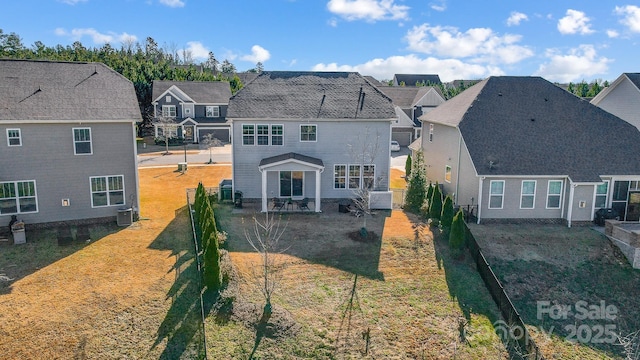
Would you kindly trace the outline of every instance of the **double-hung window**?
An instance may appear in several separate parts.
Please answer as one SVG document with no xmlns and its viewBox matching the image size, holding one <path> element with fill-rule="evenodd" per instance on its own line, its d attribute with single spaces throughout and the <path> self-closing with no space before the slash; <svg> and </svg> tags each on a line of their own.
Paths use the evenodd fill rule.
<svg viewBox="0 0 640 360">
<path fill-rule="evenodd" d="M 445 174 L 444 178 L 445 182 L 450 183 L 451 183 L 452 174 L 452 170 L 451 166 L 447 165 L 445 167 Z"/>
<path fill-rule="evenodd" d="M 504 193 L 504 184 L 505 184 L 504 180 L 491 180 L 490 183 L 489 209 L 502 209 L 503 205 Z"/>
<path fill-rule="evenodd" d="M 124 190 L 124 176 L 120 175 L 114 176 L 90 177 L 91 189 L 92 207 L 102 207 L 107 206 L 122 205 L 125 203 Z"/>
<path fill-rule="evenodd" d="M 206 106 L 206 112 L 205 116 L 208 117 L 219 117 L 220 115 L 220 113 L 219 106 Z"/>
<path fill-rule="evenodd" d="M 255 125 L 242 125 L 243 143 L 243 145 L 254 145 L 255 143 Z"/>
<path fill-rule="evenodd" d="M 37 212 L 37 203 L 36 184 L 34 179 L 29 181 L 22 181 L 0 182 L 0 214 L 16 214 Z"/>
<path fill-rule="evenodd" d="M 547 203 L 546 207 L 549 209 L 560 209 L 561 205 L 561 197 L 563 185 L 563 180 L 551 180 L 548 182 L 547 199 Z"/>
<path fill-rule="evenodd" d="M 260 125 L 256 125 L 257 141 L 257 145 L 269 145 L 269 125 L 263 124 L 258 124 Z"/>
<path fill-rule="evenodd" d="M 317 125 L 313 125 L 303 124 L 304 125 L 300 125 L 300 141 L 303 142 L 313 142 L 317 141 Z"/>
<path fill-rule="evenodd" d="M 78 155 L 87 154 L 92 154 L 92 150 L 91 129 L 89 128 L 73 128 L 74 154 Z"/>
<path fill-rule="evenodd" d="M 283 125 L 271 125 L 271 145 L 279 145 L 277 146 L 283 145 Z"/>
<path fill-rule="evenodd" d="M 600 184 L 596 186 L 596 193 L 594 205 L 594 208 L 598 209 L 599 208 L 606 208 L 609 181 L 606 181 L 602 184 Z"/>
<path fill-rule="evenodd" d="M 375 175 L 375 165 L 363 165 L 363 169 L 362 174 L 363 184 L 364 188 L 368 189 L 372 189 L 374 187 Z"/>
<path fill-rule="evenodd" d="M 521 194 L 520 209 L 532 209 L 535 207 L 535 203 L 536 181 L 534 180 L 523 180 L 521 186 Z"/>
<path fill-rule="evenodd" d="M 432 142 L 433 140 L 434 128 L 434 124 L 429 124 L 429 142 Z"/>
<path fill-rule="evenodd" d="M 175 118 L 176 116 L 176 106 L 174 105 L 163 105 L 162 108 L 162 116 L 165 117 L 170 117 Z"/>
<path fill-rule="evenodd" d="M 356 189 L 360 188 L 361 180 L 361 170 L 360 165 L 349 165 L 349 174 L 348 172 L 349 180 L 349 188 L 352 189 Z"/>
<path fill-rule="evenodd" d="M 20 129 L 7 129 L 7 140 L 8 146 L 21 146 L 21 134 Z"/>
<path fill-rule="evenodd" d="M 345 189 L 346 187 L 346 181 L 347 177 L 346 170 L 346 165 L 334 165 L 334 189 Z"/>
</svg>

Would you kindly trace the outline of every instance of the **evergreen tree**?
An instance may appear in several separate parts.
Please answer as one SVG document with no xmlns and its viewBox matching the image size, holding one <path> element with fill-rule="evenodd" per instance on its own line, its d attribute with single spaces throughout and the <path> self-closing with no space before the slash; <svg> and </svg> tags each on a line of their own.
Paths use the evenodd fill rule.
<svg viewBox="0 0 640 360">
<path fill-rule="evenodd" d="M 413 170 L 411 171 L 411 175 L 409 179 L 408 187 L 405 198 L 405 209 L 412 212 L 417 213 L 419 212 L 425 201 L 426 183 L 426 174 L 424 168 L 423 156 L 421 151 L 416 153 L 416 155 L 413 164 Z"/>
<path fill-rule="evenodd" d="M 434 187 L 432 183 L 427 186 L 426 198 L 425 196 L 425 202 L 422 209 L 424 218 L 428 218 L 429 216 L 429 210 L 430 206 L 431 198 L 433 194 Z"/>
<path fill-rule="evenodd" d="M 443 204 L 442 211 L 440 219 L 441 220 L 441 224 L 445 229 L 449 229 L 451 226 L 453 220 L 454 214 L 453 200 L 451 196 L 447 195 L 445 199 Z"/>
<path fill-rule="evenodd" d="M 432 219 L 438 219 L 439 221 L 442 211 L 442 195 L 440 191 L 437 181 L 434 187 L 429 206 L 429 217 Z"/>
<path fill-rule="evenodd" d="M 411 174 L 412 166 L 412 161 L 411 154 L 408 154 L 407 159 L 405 165 L 405 179 L 409 179 Z"/>
<path fill-rule="evenodd" d="M 449 245 L 452 251 L 453 257 L 460 257 L 462 254 L 466 240 L 465 226 L 464 221 L 464 216 L 461 208 L 456 214 L 453 219 L 449 236 Z"/>
</svg>

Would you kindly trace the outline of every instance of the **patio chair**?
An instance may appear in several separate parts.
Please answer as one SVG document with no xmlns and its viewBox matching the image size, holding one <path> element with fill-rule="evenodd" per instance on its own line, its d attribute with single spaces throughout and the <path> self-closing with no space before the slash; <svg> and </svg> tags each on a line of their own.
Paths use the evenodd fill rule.
<svg viewBox="0 0 640 360">
<path fill-rule="evenodd" d="M 275 197 L 272 200 L 272 210 L 278 210 L 278 211 L 282 210 L 285 205 L 285 201 L 279 198 Z"/>
<path fill-rule="evenodd" d="M 298 203 L 298 208 L 301 210 L 309 210 L 310 212 L 309 206 L 308 208 L 309 199 L 305 197 L 300 201 Z"/>
</svg>

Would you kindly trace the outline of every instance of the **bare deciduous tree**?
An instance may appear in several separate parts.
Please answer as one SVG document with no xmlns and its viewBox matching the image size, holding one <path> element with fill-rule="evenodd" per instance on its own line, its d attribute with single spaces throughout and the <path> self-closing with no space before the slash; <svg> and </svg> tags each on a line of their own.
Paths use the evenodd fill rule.
<svg viewBox="0 0 640 360">
<path fill-rule="evenodd" d="M 251 277 L 265 299 L 265 304 L 262 317 L 263 321 L 267 321 L 272 312 L 271 299 L 279 284 L 281 277 L 281 271 L 285 264 L 281 260 L 281 253 L 287 249 L 279 249 L 279 243 L 283 236 L 288 224 L 281 224 L 281 219 L 266 211 L 262 222 L 255 215 L 253 218 L 253 227 L 251 231 L 245 231 L 245 236 L 249 244 L 259 255 L 262 263 L 252 267 Z"/>
<path fill-rule="evenodd" d="M 176 122 L 175 124 L 174 118 L 167 116 L 161 115 L 163 116 L 156 117 L 155 122 L 162 130 L 162 137 L 165 143 L 165 155 L 170 154 L 168 146 L 169 146 L 169 141 L 170 137 L 168 134 L 170 130 L 176 127 Z"/>
<path fill-rule="evenodd" d="M 210 164 L 214 163 L 212 159 L 211 148 L 214 147 L 218 147 L 223 146 L 223 144 L 221 140 L 215 137 L 214 137 L 213 133 L 207 133 L 203 138 L 201 143 L 204 148 L 209 150 L 210 158 L 208 162 L 206 163 Z"/>
</svg>

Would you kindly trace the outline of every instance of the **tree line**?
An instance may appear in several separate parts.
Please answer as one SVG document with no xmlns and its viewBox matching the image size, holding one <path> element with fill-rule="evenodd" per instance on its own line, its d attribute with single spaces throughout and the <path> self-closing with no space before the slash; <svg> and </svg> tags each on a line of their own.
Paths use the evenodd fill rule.
<svg viewBox="0 0 640 360">
<path fill-rule="evenodd" d="M 181 81 L 229 81 L 233 95 L 242 88 L 243 84 L 237 75 L 236 67 L 226 58 L 221 64 L 216 58 L 213 52 L 209 52 L 208 60 L 196 64 L 192 53 L 186 49 L 179 50 L 176 45 L 166 45 L 162 47 L 151 37 L 147 37 L 143 44 L 133 41 L 123 42 L 119 49 L 113 47 L 108 42 L 100 47 L 85 47 L 79 40 L 70 45 L 47 46 L 39 40 L 29 47 L 24 45 L 19 35 L 15 33 L 6 33 L 0 28 L 0 58 L 60 61 L 91 62 L 102 62 L 131 81 L 134 86 L 143 121 L 149 124 L 153 118 L 152 95 L 152 80 Z M 262 72 L 263 66 L 259 63 L 248 72 Z"/>
</svg>

